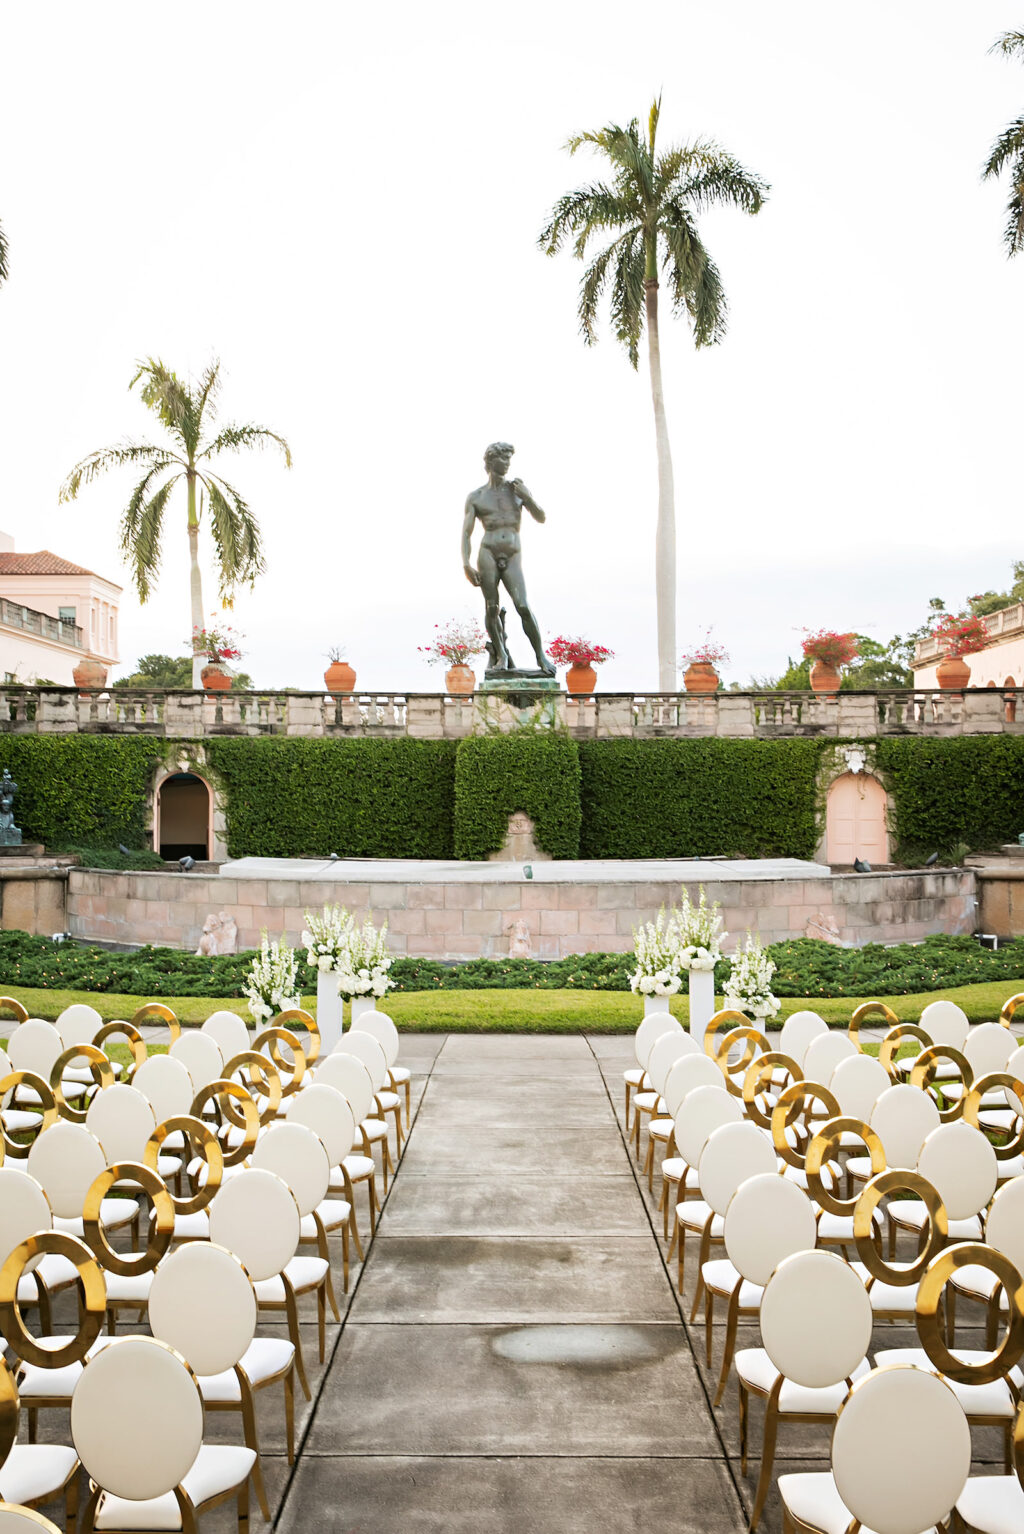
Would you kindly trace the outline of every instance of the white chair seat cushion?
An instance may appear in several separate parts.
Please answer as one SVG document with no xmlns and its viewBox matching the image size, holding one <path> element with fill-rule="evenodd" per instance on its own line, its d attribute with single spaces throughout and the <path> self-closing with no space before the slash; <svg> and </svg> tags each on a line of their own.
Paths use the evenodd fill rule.
<svg viewBox="0 0 1024 1534">
<path fill-rule="evenodd" d="M 400 1099 L 397 1093 L 385 1090 L 376 1094 L 379 1105 L 382 1111 L 389 1112 L 393 1111 L 400 1106 Z"/>
<path fill-rule="evenodd" d="M 368 1140 L 372 1143 L 386 1138 L 388 1133 L 387 1124 L 382 1120 L 369 1118 L 363 1121 L 360 1128 Z"/>
<path fill-rule="evenodd" d="M 652 1119 L 648 1127 L 648 1131 L 652 1138 L 668 1140 L 674 1129 L 674 1120 L 670 1117 L 658 1117 Z"/>
<path fill-rule="evenodd" d="M 795 1520 L 824 1534 L 845 1534 L 850 1525 L 852 1516 L 839 1495 L 832 1474 L 821 1472 L 783 1475 L 778 1478 L 778 1490 L 783 1503 Z M 872 1534 L 872 1530 L 862 1527 L 861 1534 Z M 937 1534 L 934 1526 L 924 1534 Z"/>
<path fill-rule="evenodd" d="M 182 1481 L 183 1488 L 196 1506 L 231 1489 L 246 1479 L 256 1459 L 255 1451 L 245 1447 L 203 1444 L 192 1467 Z M 171 1531 L 181 1529 L 181 1517 L 173 1492 L 144 1502 L 131 1501 L 104 1493 L 99 1502 L 95 1523 L 96 1530 Z"/>
<path fill-rule="evenodd" d="M 84 1095 L 86 1088 L 83 1083 L 63 1078 L 62 1085 L 65 1098 L 70 1102 L 77 1102 Z M 34 1089 L 26 1085 L 21 1085 L 16 1089 L 18 1103 L 40 1105 L 40 1099 Z"/>
<path fill-rule="evenodd" d="M 322 1280 L 329 1266 L 323 1258 L 308 1256 L 298 1256 L 291 1259 L 285 1270 L 294 1289 L 300 1293 L 316 1287 Z M 281 1275 L 275 1275 L 270 1278 L 257 1281 L 254 1286 L 258 1303 L 276 1305 L 283 1304 L 285 1299 L 285 1287 Z"/>
<path fill-rule="evenodd" d="M 951 1284 L 958 1290 L 974 1295 L 988 1301 L 999 1282 L 998 1277 L 988 1269 L 977 1265 L 972 1264 L 957 1269 L 950 1279 Z"/>
<path fill-rule="evenodd" d="M 890 1206 L 890 1214 L 894 1223 L 920 1231 L 927 1222 L 927 1209 L 922 1201 L 915 1199 L 905 1199 L 897 1202 Z M 963 1241 L 977 1241 L 981 1239 L 981 1221 L 979 1216 L 975 1215 L 964 1219 L 949 1219 L 948 1224 L 948 1236 L 950 1242 Z"/>
<path fill-rule="evenodd" d="M 77 1281 L 77 1271 L 70 1260 L 57 1253 L 48 1253 L 43 1256 L 32 1274 L 26 1274 L 19 1280 L 18 1297 L 20 1303 L 33 1302 L 36 1297 L 35 1274 L 39 1275 L 44 1288 L 51 1293 L 58 1289 L 72 1285 Z"/>
<path fill-rule="evenodd" d="M 947 1378 L 947 1382 L 968 1415 L 1011 1418 L 1017 1413 L 1009 1383 L 1003 1378 L 984 1385 L 962 1384 Z M 876 1366 L 881 1367 L 888 1364 L 911 1365 L 929 1372 L 936 1372 L 923 1349 L 917 1348 L 881 1349 L 875 1353 Z M 976 1362 L 989 1358 L 990 1354 L 977 1350 L 954 1349 L 954 1356 L 963 1362 Z"/>
<path fill-rule="evenodd" d="M 969 1478 L 956 1506 L 965 1523 L 985 1534 L 1019 1534 L 1024 1525 L 1024 1490 L 1016 1476 L 979 1476 Z"/>
<path fill-rule="evenodd" d="M 828 1241 L 848 1241 L 852 1244 L 854 1239 L 853 1232 L 853 1217 L 849 1215 L 839 1215 L 826 1211 L 822 1211 L 817 1226 L 819 1242 Z M 882 1221 L 880 1212 L 877 1208 L 874 1212 L 875 1225 L 880 1225 Z"/>
<path fill-rule="evenodd" d="M 696 1169 L 689 1166 L 682 1157 L 675 1156 L 663 1160 L 661 1169 L 663 1179 L 672 1182 L 680 1182 L 684 1188 L 690 1188 L 698 1186 Z"/>
<path fill-rule="evenodd" d="M 374 1175 L 375 1171 L 375 1165 L 372 1158 L 359 1154 L 353 1154 L 343 1158 L 343 1165 L 353 1182 L 365 1179 Z M 335 1169 L 332 1173 L 329 1186 L 333 1189 L 338 1188 L 344 1189 L 344 1180 L 339 1169 Z"/>
<path fill-rule="evenodd" d="M 643 1078 L 644 1073 L 642 1068 L 638 1067 L 632 1067 L 623 1072 L 624 1082 L 629 1085 L 635 1087 L 639 1086 Z"/>
<path fill-rule="evenodd" d="M 707 1260 L 702 1266 L 702 1276 L 706 1287 L 719 1295 L 731 1295 L 741 1277 L 729 1258 Z M 743 1278 L 740 1289 L 739 1304 L 741 1309 L 758 1309 L 764 1292 L 763 1287 Z"/>
<path fill-rule="evenodd" d="M 294 1349 L 291 1341 L 275 1338 L 255 1338 L 240 1361 L 243 1370 L 254 1387 L 286 1371 L 294 1359 Z M 239 1402 L 241 1397 L 239 1381 L 233 1368 L 218 1374 L 198 1377 L 204 1402 Z"/>
<path fill-rule="evenodd" d="M 189 1240 L 193 1239 L 204 1240 L 209 1240 L 209 1211 L 205 1209 L 189 1214 L 175 1214 L 174 1240 Z"/>
<path fill-rule="evenodd" d="M 391 1075 L 396 1084 L 403 1084 L 411 1079 L 411 1068 L 396 1065 L 390 1067 Z"/>
<path fill-rule="evenodd" d="M 677 1203 L 677 1216 L 680 1224 L 690 1231 L 702 1232 L 712 1210 L 703 1200 L 691 1200 Z M 712 1219 L 711 1230 L 711 1238 L 721 1238 L 724 1232 L 724 1217 L 715 1214 Z"/>
<path fill-rule="evenodd" d="M 91 1070 L 88 1066 L 76 1067 L 66 1067 L 61 1080 L 82 1083 L 88 1086 L 96 1083 Z M 117 1061 L 108 1061 L 113 1076 L 117 1079 L 123 1074 L 123 1066 Z"/>
<path fill-rule="evenodd" d="M 3 1123 L 8 1132 L 13 1134 L 36 1129 L 40 1122 L 40 1114 L 19 1109 L 5 1109 L 2 1114 Z"/>
<path fill-rule="evenodd" d="M 32 1398 L 70 1399 L 82 1373 L 83 1365 L 79 1362 L 56 1369 L 49 1369 L 22 1361 L 18 1369 L 17 1380 L 18 1390 L 23 1404 Z M 63 1346 L 69 1339 L 65 1337 L 52 1339 L 55 1346 Z M 39 1342 L 45 1345 L 48 1339 L 38 1338 Z"/>
<path fill-rule="evenodd" d="M 50 1500 L 74 1472 L 79 1462 L 74 1449 L 60 1445 L 15 1444 L 0 1471 L 0 1499 L 7 1503 L 25 1504 L 43 1499 Z"/>
<path fill-rule="evenodd" d="M 106 1290 L 108 1303 L 115 1301 L 129 1303 L 148 1304 L 153 1277 L 153 1271 L 134 1275 L 121 1275 L 105 1271 Z"/>
<path fill-rule="evenodd" d="M 106 1198 L 101 1201 L 100 1210 L 100 1223 L 107 1231 L 120 1228 L 134 1220 L 139 1211 L 139 1202 L 131 1198 Z M 54 1216 L 53 1229 L 83 1238 L 83 1221 L 81 1217 L 66 1218 Z"/>
<path fill-rule="evenodd" d="M 325 1230 L 329 1233 L 342 1227 L 348 1222 L 351 1212 L 351 1206 L 347 1201 L 338 1199 L 325 1199 L 316 1209 Z M 311 1241 L 317 1238 L 316 1224 L 313 1215 L 306 1215 L 300 1219 L 300 1241 Z"/>
<path fill-rule="evenodd" d="M 634 1105 L 637 1110 L 643 1112 L 653 1112 L 659 1100 L 659 1094 L 654 1091 L 644 1091 L 635 1093 L 633 1100 Z"/>
<path fill-rule="evenodd" d="M 869 1292 L 873 1311 L 881 1313 L 896 1312 L 914 1315 L 917 1290 L 917 1285 L 900 1286 L 873 1280 Z M 849 1264 L 867 1285 L 869 1277 L 866 1267 L 858 1260 Z"/>
<path fill-rule="evenodd" d="M 802 1414 L 834 1415 L 849 1392 L 845 1380 L 831 1386 L 821 1387 L 806 1387 L 787 1379 L 782 1386 L 779 1399 L 779 1411 L 784 1414 Z M 736 1371 L 741 1381 L 750 1388 L 767 1395 L 772 1390 L 779 1373 L 763 1348 L 737 1350 L 735 1357 Z M 857 1367 L 852 1376 L 856 1380 L 871 1371 L 865 1359 Z"/>
</svg>

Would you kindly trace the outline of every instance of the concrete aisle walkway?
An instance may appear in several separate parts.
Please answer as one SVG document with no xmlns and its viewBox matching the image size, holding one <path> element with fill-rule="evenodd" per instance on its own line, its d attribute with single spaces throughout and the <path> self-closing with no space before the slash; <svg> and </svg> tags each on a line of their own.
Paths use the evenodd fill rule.
<svg viewBox="0 0 1024 1534">
<path fill-rule="evenodd" d="M 434 1060 L 412 1135 L 309 1426 L 278 1524 L 288 1534 L 488 1530 L 488 1534 L 663 1529 L 723 1534 L 745 1528 L 738 1492 L 617 1121 L 623 1040 L 608 1041 L 607 1082 L 589 1041 L 579 1037 L 448 1036 Z"/>
</svg>

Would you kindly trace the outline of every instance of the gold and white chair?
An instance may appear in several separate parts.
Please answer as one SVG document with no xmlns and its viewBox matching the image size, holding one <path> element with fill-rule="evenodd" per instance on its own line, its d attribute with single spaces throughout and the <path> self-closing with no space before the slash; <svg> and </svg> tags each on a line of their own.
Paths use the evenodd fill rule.
<svg viewBox="0 0 1024 1534">
<path fill-rule="evenodd" d="M 15 1442 L 19 1411 L 19 1397 L 13 1377 L 5 1362 L 0 1358 L 0 1515 L 0 1534 L 42 1534 L 45 1530 L 59 1534 L 54 1525 L 38 1513 L 27 1510 L 59 1500 L 64 1500 L 66 1534 L 75 1534 L 77 1518 L 79 1461 L 74 1449 L 60 1444 L 19 1444 Z"/>
<path fill-rule="evenodd" d="M 271 1172 L 285 1183 L 293 1195 L 300 1217 L 300 1243 L 302 1218 L 317 1220 L 317 1212 L 327 1197 L 331 1167 L 326 1148 L 314 1131 L 303 1124 L 289 1120 L 269 1127 L 258 1139 L 251 1158 L 252 1167 Z M 326 1342 L 326 1306 L 329 1301 L 336 1321 L 341 1319 L 331 1281 L 330 1262 L 326 1231 L 321 1220 L 317 1232 L 317 1256 L 294 1255 L 283 1272 L 297 1298 L 311 1293 L 316 1295 L 320 1363 L 324 1362 Z M 271 1280 L 257 1290 L 257 1296 L 265 1306 L 272 1304 L 283 1309 L 284 1294 L 277 1295 L 278 1280 Z"/>
<path fill-rule="evenodd" d="M 706 1144 L 711 1134 L 723 1125 L 743 1123 L 743 1112 L 740 1102 L 719 1086 L 707 1085 L 694 1089 L 686 1099 L 682 1115 L 676 1122 L 676 1142 L 681 1158 L 686 1165 L 697 1169 Z M 672 1235 L 668 1255 L 669 1261 L 678 1246 L 678 1291 L 682 1295 L 685 1275 L 685 1238 L 687 1233 L 700 1235 L 708 1218 L 708 1208 L 702 1199 L 678 1202 L 675 1208 Z"/>
<path fill-rule="evenodd" d="M 386 1013 L 375 1008 L 363 1012 L 358 1019 L 358 1031 L 369 1033 L 379 1042 L 384 1050 L 387 1064 L 395 1090 L 403 1089 L 405 1098 L 406 1130 L 411 1124 L 411 1069 L 398 1063 L 400 1051 L 400 1036 L 392 1018 Z"/>
<path fill-rule="evenodd" d="M 778 1176 L 778 1166 L 771 1138 L 759 1127 L 749 1122 L 722 1125 L 711 1132 L 701 1153 L 698 1166 L 698 1179 L 702 1199 L 685 1204 L 680 1219 L 680 1235 L 686 1228 L 694 1229 L 691 1219 L 699 1210 L 705 1213 L 701 1228 L 698 1277 L 690 1321 L 696 1317 L 703 1292 L 705 1301 L 705 1322 L 707 1361 L 710 1368 L 712 1351 L 714 1291 L 706 1289 L 705 1271 L 710 1265 L 710 1245 L 723 1243 L 725 1215 L 731 1200 L 739 1187 L 750 1178 L 765 1174 Z"/>
<path fill-rule="evenodd" d="M 376 1172 L 369 1116 L 373 1108 L 373 1091 L 370 1078 L 363 1063 L 352 1056 L 332 1053 L 318 1065 L 316 1083 L 329 1085 L 337 1089 L 350 1105 L 355 1119 L 358 1150 L 354 1149 L 344 1159 L 343 1170 L 347 1175 L 347 1183 L 342 1172 L 336 1171 L 332 1174 L 331 1191 L 343 1192 L 347 1198 L 349 1189 L 365 1182 L 368 1191 L 370 1235 L 374 1232 L 379 1204 L 376 1182 Z M 379 1120 L 373 1120 L 374 1132 L 382 1131 L 386 1137 L 386 1126 Z"/>
<path fill-rule="evenodd" d="M 964 1490 L 971 1463 L 971 1435 L 962 1409 L 949 1387 L 937 1376 L 912 1367 L 889 1367 L 874 1370 L 856 1382 L 839 1410 L 832 1439 L 832 1471 L 781 1475 L 778 1482 L 785 1534 L 842 1534 L 858 1528 L 878 1534 L 938 1534 Z"/>
<path fill-rule="evenodd" d="M 81 1534 L 103 1531 L 174 1530 L 195 1534 L 198 1516 L 226 1501 L 237 1501 L 239 1534 L 248 1534 L 249 1479 L 257 1459 L 254 1450 L 246 1446 L 204 1444 L 204 1406 L 197 1381 L 180 1354 L 153 1338 L 134 1336 L 115 1339 L 88 1360 L 71 1402 L 71 1428 L 74 1445 L 94 1488 L 83 1512 Z"/>
<path fill-rule="evenodd" d="M 260 1463 L 254 1392 L 281 1382 L 284 1392 L 288 1461 L 294 1464 L 294 1346 L 287 1339 L 255 1337 L 258 1309 L 253 1285 L 237 1256 L 210 1243 L 194 1243 L 178 1248 L 163 1263 L 155 1276 L 150 1301 L 150 1326 L 154 1337 L 179 1352 L 196 1376 L 206 1410 L 240 1412 L 245 1444 L 256 1453 L 251 1476 L 265 1520 L 270 1516 Z"/>
<path fill-rule="evenodd" d="M 818 1250 L 794 1253 L 779 1263 L 764 1289 L 759 1315 L 763 1347 L 738 1350 L 734 1358 L 739 1387 L 741 1471 L 745 1476 L 749 1449 L 749 1396 L 756 1395 L 766 1402 L 760 1473 L 749 1526 L 753 1531 L 761 1518 L 771 1483 L 779 1424 L 784 1422 L 831 1423 L 854 1381 L 868 1372 L 866 1357 L 872 1334 L 872 1307 L 862 1280 L 840 1257 L 828 1251 Z"/>
<path fill-rule="evenodd" d="M 223 1009 L 211 1014 L 201 1026 L 201 1032 L 212 1037 L 220 1049 L 225 1061 L 251 1049 L 251 1035 L 243 1018 L 236 1013 Z"/>
<path fill-rule="evenodd" d="M 877 1099 L 867 1120 L 880 1139 L 888 1169 L 915 1170 L 925 1141 L 930 1133 L 941 1125 L 939 1111 L 933 1097 L 906 1082 L 887 1086 Z M 845 1162 L 845 1170 L 850 1183 L 866 1183 L 872 1175 L 870 1156 L 850 1156 Z"/>
<path fill-rule="evenodd" d="M 205 1033 L 200 1029 L 188 1029 L 169 1047 L 168 1056 L 181 1063 L 188 1073 L 196 1094 L 213 1081 L 222 1079 L 225 1058 L 215 1038 L 209 1033 Z"/>
<path fill-rule="evenodd" d="M 675 1129 L 687 1097 L 699 1087 L 708 1086 L 725 1093 L 725 1080 L 719 1068 L 705 1053 L 685 1054 L 675 1063 L 667 1074 L 664 1096 L 667 1114 L 673 1122 L 673 1129 L 666 1146 L 666 1153 L 661 1165 L 662 1184 L 659 1207 L 663 1212 L 664 1238 L 668 1241 L 670 1208 L 673 1220 L 677 1201 L 682 1202 L 691 1193 L 698 1192 L 696 1168 L 688 1164 L 678 1151 Z"/>
<path fill-rule="evenodd" d="M 917 1172 L 937 1190 L 947 1213 L 949 1224 L 948 1238 L 951 1242 L 980 1240 L 982 1235 L 982 1215 L 996 1191 L 998 1179 L 998 1161 L 992 1144 L 981 1131 L 962 1120 L 941 1124 L 927 1136 L 918 1158 Z M 889 1205 L 889 1219 L 896 1229 L 920 1234 L 927 1221 L 927 1210 L 922 1200 L 910 1199 Z"/>
<path fill-rule="evenodd" d="M 84 1124 L 60 1121 L 40 1135 L 33 1144 L 26 1162 L 27 1171 L 43 1188 L 53 1209 L 53 1229 L 83 1237 L 83 1211 L 87 1195 L 93 1182 L 106 1169 L 107 1161 L 99 1141 Z M 99 1216 L 105 1228 L 112 1231 L 135 1222 L 140 1214 L 138 1201 L 129 1197 L 104 1199 Z"/>
<path fill-rule="evenodd" d="M 652 1190 L 656 1146 L 660 1144 L 667 1147 L 673 1138 L 674 1118 L 665 1095 L 668 1079 L 673 1066 L 682 1058 L 704 1058 L 699 1047 L 689 1034 L 681 1030 L 670 1030 L 658 1039 L 649 1057 L 647 1074 L 653 1089 L 658 1095 L 655 1110 L 648 1123 L 648 1142 L 644 1170 L 648 1180 L 648 1188 Z"/>
<path fill-rule="evenodd" d="M 630 1108 L 633 1095 L 644 1089 L 648 1057 L 654 1045 L 663 1034 L 669 1031 L 683 1031 L 681 1023 L 671 1015 L 668 1005 L 668 998 L 664 998 L 664 1007 L 648 1012 L 636 1031 L 634 1038 L 634 1053 L 638 1064 L 624 1071 L 625 1097 L 625 1127 L 628 1136 L 631 1132 L 630 1119 Z"/>
<path fill-rule="evenodd" d="M 362 1061 L 370 1076 L 374 1092 L 376 1114 L 386 1125 L 389 1114 L 394 1117 L 396 1137 L 396 1160 L 401 1154 L 403 1139 L 401 1119 L 401 1103 L 399 1095 L 395 1090 L 383 1047 L 373 1035 L 363 1032 L 356 1026 L 345 1033 L 332 1053 L 353 1055 Z M 386 1136 L 382 1144 L 385 1154 L 385 1191 L 387 1187 L 387 1175 L 390 1153 Z"/>
<path fill-rule="evenodd" d="M 803 1069 L 807 1049 L 815 1039 L 828 1033 L 828 1025 L 818 1014 L 810 1010 L 799 1010 L 788 1017 L 782 1026 L 778 1043 L 778 1051 L 786 1055 L 793 1060 Z"/>
<path fill-rule="evenodd" d="M 304 1125 L 318 1135 L 327 1153 L 331 1171 L 328 1196 L 313 1213 L 302 1218 L 300 1245 L 316 1243 L 319 1247 L 321 1229 L 327 1236 L 340 1229 L 343 1248 L 343 1290 L 348 1291 L 350 1260 L 349 1234 L 353 1238 L 359 1260 L 363 1260 L 363 1251 L 354 1214 L 354 1189 L 345 1167 L 345 1158 L 350 1154 L 355 1134 L 355 1120 L 350 1106 L 342 1094 L 325 1082 L 315 1082 L 302 1095 L 289 1114 L 288 1123 Z M 346 1197 L 329 1197 L 338 1175 Z"/>
</svg>

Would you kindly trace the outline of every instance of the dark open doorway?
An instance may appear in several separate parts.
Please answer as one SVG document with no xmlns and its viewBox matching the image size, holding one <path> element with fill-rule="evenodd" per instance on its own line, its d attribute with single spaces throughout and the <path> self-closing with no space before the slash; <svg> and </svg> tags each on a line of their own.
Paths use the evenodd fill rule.
<svg viewBox="0 0 1024 1534">
<path fill-rule="evenodd" d="M 171 775 L 160 785 L 158 805 L 159 853 L 166 860 L 176 860 L 187 855 L 203 861 L 209 859 L 210 791 L 206 783 L 196 775 L 185 772 Z"/>
</svg>

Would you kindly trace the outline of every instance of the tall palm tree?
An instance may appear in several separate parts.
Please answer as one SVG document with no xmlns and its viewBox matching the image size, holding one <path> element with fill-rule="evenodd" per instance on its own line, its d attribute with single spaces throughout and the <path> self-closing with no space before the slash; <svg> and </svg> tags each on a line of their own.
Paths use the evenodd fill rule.
<svg viewBox="0 0 1024 1534">
<path fill-rule="evenodd" d="M 145 603 L 154 588 L 160 565 L 163 518 L 173 487 L 185 479 L 191 572 L 190 582 L 193 631 L 205 627 L 198 545 L 204 502 L 208 503 L 222 600 L 229 601 L 237 584 L 252 585 L 265 568 L 260 528 L 243 496 L 209 466 L 221 453 L 276 443 L 290 468 L 292 455 L 284 438 L 262 426 L 230 424 L 211 436 L 206 433 L 215 419 L 220 367 L 216 360 L 202 372 L 197 384 L 183 382 L 159 360 L 140 362 L 129 388 L 141 383 L 141 398 L 167 431 L 167 444 L 127 443 L 96 451 L 77 464 L 59 490 L 62 503 L 75 499 L 81 486 L 89 484 L 107 470 L 129 464 L 144 466 L 144 473 L 131 494 L 121 518 L 120 545 L 130 565 L 140 601 Z M 201 686 L 202 655 L 193 657 L 193 687 Z"/>
<path fill-rule="evenodd" d="M 993 145 L 982 173 L 982 179 L 997 178 L 1009 164 L 1010 172 L 1010 193 L 1007 204 L 1007 221 L 1004 231 L 1003 240 L 1009 256 L 1014 256 L 1024 249 L 1024 116 L 1020 116 L 1003 130 Z M 1007 57 L 1024 56 L 1024 33 L 1011 31 L 1001 35 L 989 50 Z"/>
<path fill-rule="evenodd" d="M 638 367 L 640 337 L 646 325 L 657 450 L 659 494 L 656 561 L 659 687 L 672 692 L 676 685 L 675 587 L 676 563 L 673 470 L 662 383 L 658 311 L 659 272 L 664 272 L 674 311 L 688 317 L 696 347 L 717 343 L 725 332 L 727 307 L 720 274 L 700 238 L 696 217 L 712 205 L 725 204 L 752 215 L 760 211 L 769 189 L 765 183 L 709 139 L 655 153 L 661 98 L 651 105 L 646 136 L 635 118 L 624 128 L 614 124 L 571 137 L 566 146 L 571 155 L 587 144 L 600 152 L 611 166 L 611 180 L 581 187 L 559 199 L 537 241 L 549 256 L 555 254 L 569 237 L 574 237 L 573 254 L 583 261 L 593 235 L 614 233 L 614 238 L 591 260 L 582 280 L 578 313 L 584 342 L 594 344 L 598 302 L 607 287 L 615 336 L 626 347 L 632 367 Z"/>
</svg>

